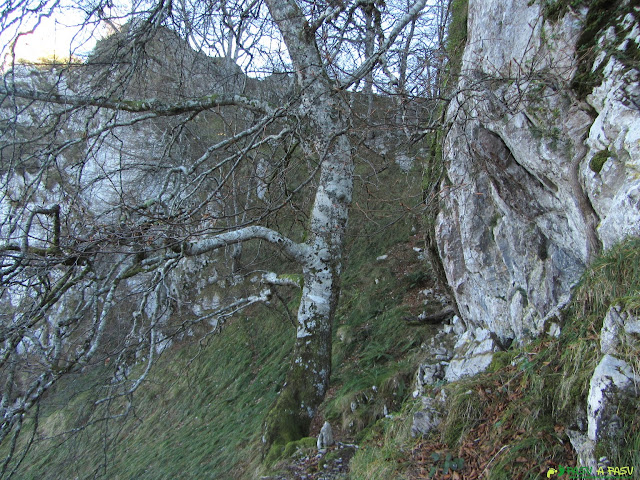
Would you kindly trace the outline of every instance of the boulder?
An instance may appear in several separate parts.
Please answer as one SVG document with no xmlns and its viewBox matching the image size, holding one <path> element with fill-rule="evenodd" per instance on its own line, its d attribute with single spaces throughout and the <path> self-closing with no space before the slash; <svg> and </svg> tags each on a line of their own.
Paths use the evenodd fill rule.
<svg viewBox="0 0 640 480">
<path fill-rule="evenodd" d="M 639 379 L 635 375 L 632 369 L 626 362 L 606 353 L 596 368 L 591 379 L 587 405 L 588 429 L 588 438 L 592 441 L 596 442 L 604 438 L 616 438 L 622 433 L 624 426 L 617 414 L 620 403 L 626 398 L 633 398 L 637 397 L 636 385 Z"/>
<path fill-rule="evenodd" d="M 437 408 L 437 401 L 430 397 L 422 397 L 423 408 L 419 411 L 414 413 L 412 426 L 411 429 L 411 435 L 414 437 L 425 436 L 439 426 L 441 422 L 441 416 Z"/>
<path fill-rule="evenodd" d="M 601 352 L 604 354 L 617 355 L 622 344 L 633 345 L 638 341 L 638 335 L 640 335 L 640 320 L 629 312 L 623 310 L 620 305 L 613 305 L 608 311 L 604 319 L 600 338 Z"/>
<path fill-rule="evenodd" d="M 321 429 L 317 439 L 317 448 L 320 450 L 324 449 L 335 444 L 334 440 L 331 426 L 329 422 L 325 421 Z"/>
</svg>

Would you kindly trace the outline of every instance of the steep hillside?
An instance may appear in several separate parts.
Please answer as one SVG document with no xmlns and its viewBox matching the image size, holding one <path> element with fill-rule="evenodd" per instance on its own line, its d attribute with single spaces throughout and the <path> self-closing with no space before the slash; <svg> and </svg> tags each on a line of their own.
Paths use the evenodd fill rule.
<svg viewBox="0 0 640 480">
<path fill-rule="evenodd" d="M 290 318 L 300 298 L 283 290 L 281 299 L 274 299 L 270 307 L 254 307 L 231 319 L 220 333 L 212 333 L 199 340 L 206 328 L 194 326 L 194 331 L 165 349 L 146 381 L 134 394 L 120 400 L 100 401 L 106 392 L 99 387 L 110 377 L 109 361 L 85 375 L 76 375 L 54 390 L 42 405 L 39 424 L 26 424 L 25 431 L 37 430 L 37 437 L 24 436 L 17 451 L 33 442 L 19 467 L 17 477 L 37 479 L 78 478 L 259 478 L 273 468 L 292 478 L 289 456 L 301 448 L 315 455 L 315 437 L 275 451 L 263 462 L 261 435 L 264 418 L 280 390 L 288 364 L 295 330 Z M 424 262 L 424 229 L 420 216 L 398 208 L 391 194 L 401 194 L 407 203 L 421 196 L 419 164 L 406 173 L 397 165 L 379 174 L 379 182 L 358 190 L 357 202 L 362 208 L 353 215 L 349 240 L 349 259 L 343 279 L 343 293 L 335 330 L 332 388 L 311 432 L 316 435 L 325 418 L 331 422 L 337 440 L 346 444 L 358 442 L 364 429 L 400 409 L 411 396 L 415 371 L 435 327 L 416 320 L 424 311 L 442 308 L 443 294 L 433 283 L 431 270 Z M 299 466 L 299 471 L 309 475 L 317 474 L 318 463 Z M 345 457 L 345 465 L 353 453 L 351 449 Z"/>
<path fill-rule="evenodd" d="M 33 479 L 84 478 L 196 478 L 292 480 L 439 479 L 636 478 L 640 467 L 640 112 L 640 9 L 634 1 L 568 0 L 454 0 L 448 34 L 448 54 L 443 91 L 452 98 L 445 104 L 417 101 L 410 108 L 393 99 L 340 92 L 341 116 L 349 117 L 355 184 L 340 278 L 340 294 L 331 334 L 331 379 L 323 403 L 310 415 L 310 436 L 303 438 L 288 412 L 270 411 L 284 386 L 287 369 L 298 361 L 291 354 L 296 338 L 295 313 L 301 302 L 301 274 L 282 273 L 264 298 L 239 312 L 216 315 L 220 300 L 246 297 L 268 271 L 287 271 L 294 264 L 289 254 L 274 253 L 258 242 L 196 259 L 184 258 L 158 273 L 157 299 L 143 289 L 145 277 L 126 277 L 108 340 L 91 363 L 70 373 L 44 396 L 35 416 L 26 417 L 18 442 L 0 445 L 0 458 L 16 452 L 1 468 L 8 477 Z M 126 230 L 148 246 L 163 234 L 172 239 L 175 218 L 184 215 L 199 236 L 233 218 L 244 225 L 240 202 L 259 225 L 274 226 L 301 245 L 307 240 L 311 202 L 307 187 L 316 186 L 321 161 L 292 138 L 289 143 L 258 143 L 247 169 L 223 171 L 233 182 L 224 202 L 213 196 L 196 217 L 184 213 L 208 191 L 218 191 L 208 169 L 184 201 L 175 187 L 176 208 L 167 217 L 153 217 L 150 211 L 162 205 L 143 201 L 163 183 L 152 173 L 120 180 L 133 199 L 120 226 L 140 215 L 139 229 Z M 265 101 L 283 103 L 295 87 L 289 75 L 250 80 L 233 65 L 195 55 L 186 44 L 167 38 L 148 47 L 155 59 L 168 41 L 171 72 L 151 62 L 137 86 L 143 94 L 181 93 L 210 94 L 203 82 L 184 74 L 177 60 L 228 93 L 248 91 Z M 254 129 L 257 115 L 227 110 L 197 114 L 173 143 L 176 166 L 184 153 L 206 159 L 208 146 L 219 137 L 231 138 L 238 127 Z M 181 129 L 164 119 L 118 132 L 115 140 L 131 145 L 132 157 L 153 149 L 166 132 Z M 92 187 L 76 193 L 91 207 L 96 238 L 124 235 L 125 230 L 99 230 L 100 222 L 121 213 L 91 204 L 112 179 L 94 172 Z M 126 356 L 122 332 L 134 317 L 155 309 L 160 340 L 139 340 Z M 33 193 L 38 201 L 65 196 L 62 182 L 51 178 L 50 189 Z M 222 151 L 218 166 L 246 156 L 241 145 Z M 273 443 L 263 434 L 277 416 L 280 437 Z M 328 421 L 335 443 L 318 446 L 317 437 L 325 438 Z M 301 128 L 293 114 L 281 132 Z M 38 367 L 25 355 L 25 378 Z M 144 299 L 137 311 L 128 294 L 139 293 Z M 270 121 L 254 137 L 277 132 Z M 443 124 L 434 132 L 429 127 L 440 112 Z M 60 167 L 73 169 L 72 151 Z M 148 375 L 142 375 L 155 354 L 159 357 Z M 422 133 L 407 135 L 403 121 Z M 121 387 L 143 378 L 132 390 Z M 128 161 L 114 154 L 110 162 Z"/>
<path fill-rule="evenodd" d="M 28 479 L 94 478 L 130 479 L 217 478 L 253 478 L 252 472 L 260 463 L 259 447 L 262 418 L 275 399 L 284 377 L 292 344 L 291 325 L 272 310 L 254 310 L 246 314 L 260 316 L 258 323 L 247 317 L 235 318 L 220 335 L 211 335 L 198 342 L 189 339 L 165 350 L 145 384 L 131 397 L 99 404 L 106 392 L 96 389 L 111 375 L 107 368 L 94 370 L 89 376 L 80 375 L 59 386 L 42 405 L 39 425 L 26 425 L 26 431 L 37 428 L 37 438 L 25 438 L 33 444 L 14 477 Z"/>
</svg>

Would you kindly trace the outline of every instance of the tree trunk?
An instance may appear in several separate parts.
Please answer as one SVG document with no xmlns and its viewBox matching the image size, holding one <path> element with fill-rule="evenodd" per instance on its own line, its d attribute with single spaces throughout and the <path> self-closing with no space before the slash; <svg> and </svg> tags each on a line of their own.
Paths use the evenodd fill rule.
<svg viewBox="0 0 640 480">
<path fill-rule="evenodd" d="M 328 271 L 313 272 L 314 268 L 304 268 L 305 282 L 298 317 L 297 336 L 286 381 L 280 394 L 267 417 L 264 434 L 265 454 L 273 444 L 284 444 L 308 435 L 310 423 L 323 399 L 328 387 L 331 368 L 331 326 L 339 289 L 332 286 L 335 274 Z M 321 291 L 321 295 L 313 294 Z"/>
<path fill-rule="evenodd" d="M 300 111 L 308 119 L 312 128 L 312 139 L 308 146 L 316 151 L 322 164 L 320 177 L 310 221 L 309 244 L 312 250 L 303 266 L 304 282 L 298 316 L 297 337 L 285 386 L 266 419 L 264 439 L 266 450 L 275 444 L 282 444 L 307 435 L 311 421 L 324 397 L 328 387 L 331 369 L 331 344 L 332 324 L 338 300 L 343 244 L 353 187 L 353 161 L 350 143 L 346 133 L 348 123 L 345 117 L 347 110 L 341 98 L 335 95 L 332 83 L 322 65 L 314 34 L 296 3 L 290 0 L 267 0 L 268 7 L 284 38 L 297 75 L 297 80 L 302 94 Z"/>
</svg>

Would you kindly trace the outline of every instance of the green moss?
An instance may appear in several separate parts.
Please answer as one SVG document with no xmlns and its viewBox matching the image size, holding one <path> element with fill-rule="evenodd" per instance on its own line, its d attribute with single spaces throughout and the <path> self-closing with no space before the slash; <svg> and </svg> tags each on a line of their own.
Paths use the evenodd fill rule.
<svg viewBox="0 0 640 480">
<path fill-rule="evenodd" d="M 607 160 L 612 156 L 607 148 L 598 152 L 594 155 L 590 161 L 589 166 L 592 171 L 599 174 Z"/>
<path fill-rule="evenodd" d="M 506 367 L 512 363 L 515 357 L 515 351 L 508 352 L 504 351 L 494 352 L 491 363 L 488 369 L 489 372 L 495 372 L 502 369 Z"/>
<path fill-rule="evenodd" d="M 302 274 L 281 274 L 278 276 L 284 279 L 292 281 L 296 283 L 302 288 L 303 286 L 304 279 Z"/>
<path fill-rule="evenodd" d="M 322 328 L 315 328 L 309 336 L 297 339 L 292 354 L 285 384 L 276 401 L 271 408 L 265 422 L 263 437 L 264 446 L 268 449 L 275 444 L 285 444 L 299 439 L 309 434 L 309 427 L 324 397 L 324 390 L 327 386 L 331 368 L 331 332 Z M 322 322 L 322 318 L 316 318 L 316 322 Z"/>
<path fill-rule="evenodd" d="M 263 462 L 265 466 L 269 468 L 275 465 L 276 462 L 283 458 L 285 446 L 279 443 L 277 444 L 273 444 L 269 449 L 268 453 L 266 454 Z"/>
<path fill-rule="evenodd" d="M 468 0 L 453 0 L 450 7 L 451 11 L 450 22 L 448 26 L 448 33 L 446 45 L 446 49 L 449 59 L 448 78 L 445 80 L 448 85 L 453 85 L 457 80 L 462 64 L 462 56 L 467 37 L 468 4 Z"/>
<path fill-rule="evenodd" d="M 283 389 L 277 399 L 276 404 L 272 406 L 265 420 L 264 432 L 265 444 L 268 449 L 267 458 L 274 450 L 274 446 L 283 446 L 290 442 L 298 440 L 304 437 L 308 432 L 310 420 L 306 420 L 299 415 L 300 403 L 296 394 L 296 389 L 290 387 Z"/>
<path fill-rule="evenodd" d="M 541 3 L 544 17 L 552 21 L 557 21 L 565 15 L 569 9 L 569 8 L 576 9 L 589 2 L 586 0 L 542 0 Z"/>
<path fill-rule="evenodd" d="M 286 445 L 280 444 L 281 443 L 272 445 L 266 457 L 264 462 L 267 467 L 271 467 L 281 460 L 287 459 L 293 456 L 299 452 L 308 452 L 316 449 L 317 441 L 316 437 L 304 437 L 297 440 L 286 443 Z"/>
<path fill-rule="evenodd" d="M 315 449 L 317 445 L 317 439 L 314 437 L 305 437 L 301 439 L 291 443 L 286 446 L 284 451 L 285 455 L 290 456 L 296 453 L 297 451 L 302 450 L 302 451 Z"/>
</svg>

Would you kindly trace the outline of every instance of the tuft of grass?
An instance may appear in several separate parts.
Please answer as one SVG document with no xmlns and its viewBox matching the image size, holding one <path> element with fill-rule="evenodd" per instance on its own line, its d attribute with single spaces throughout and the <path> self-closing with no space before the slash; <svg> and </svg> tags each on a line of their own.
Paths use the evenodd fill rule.
<svg viewBox="0 0 640 480">
<path fill-rule="evenodd" d="M 554 397 L 554 409 L 559 417 L 566 420 L 570 419 L 575 411 L 575 406 L 584 404 L 589 386 L 589 381 L 596 366 L 601 359 L 599 337 L 604 317 L 612 306 L 619 305 L 625 310 L 637 315 L 640 311 L 640 238 L 630 238 L 612 247 L 593 262 L 584 274 L 574 293 L 574 298 L 567 312 L 565 324 L 562 333 L 549 357 L 556 357 L 562 379 Z M 620 352 L 623 359 L 636 367 L 636 372 L 640 366 L 637 345 L 629 345 Z"/>
<path fill-rule="evenodd" d="M 396 479 L 407 478 L 406 473 L 411 464 L 407 460 L 407 454 L 416 442 L 410 435 L 412 414 L 417 408 L 416 402 L 407 401 L 400 413 L 390 418 L 383 418 L 363 432 L 362 445 L 350 462 L 350 480 L 364 480 L 382 478 Z"/>
<path fill-rule="evenodd" d="M 460 382 L 452 385 L 449 393 L 451 400 L 447 406 L 447 414 L 441 432 L 441 440 L 450 447 L 456 447 L 466 435 L 484 419 L 484 407 L 487 401 L 483 401 L 476 388 L 467 388 L 475 385 L 469 382 Z"/>
<path fill-rule="evenodd" d="M 571 313 L 583 315 L 600 315 L 606 312 L 611 305 L 619 301 L 625 306 L 628 302 L 635 303 L 640 295 L 640 238 L 632 237 L 621 242 L 611 248 L 593 262 L 582 278 L 577 288 L 574 303 L 574 309 Z"/>
</svg>

